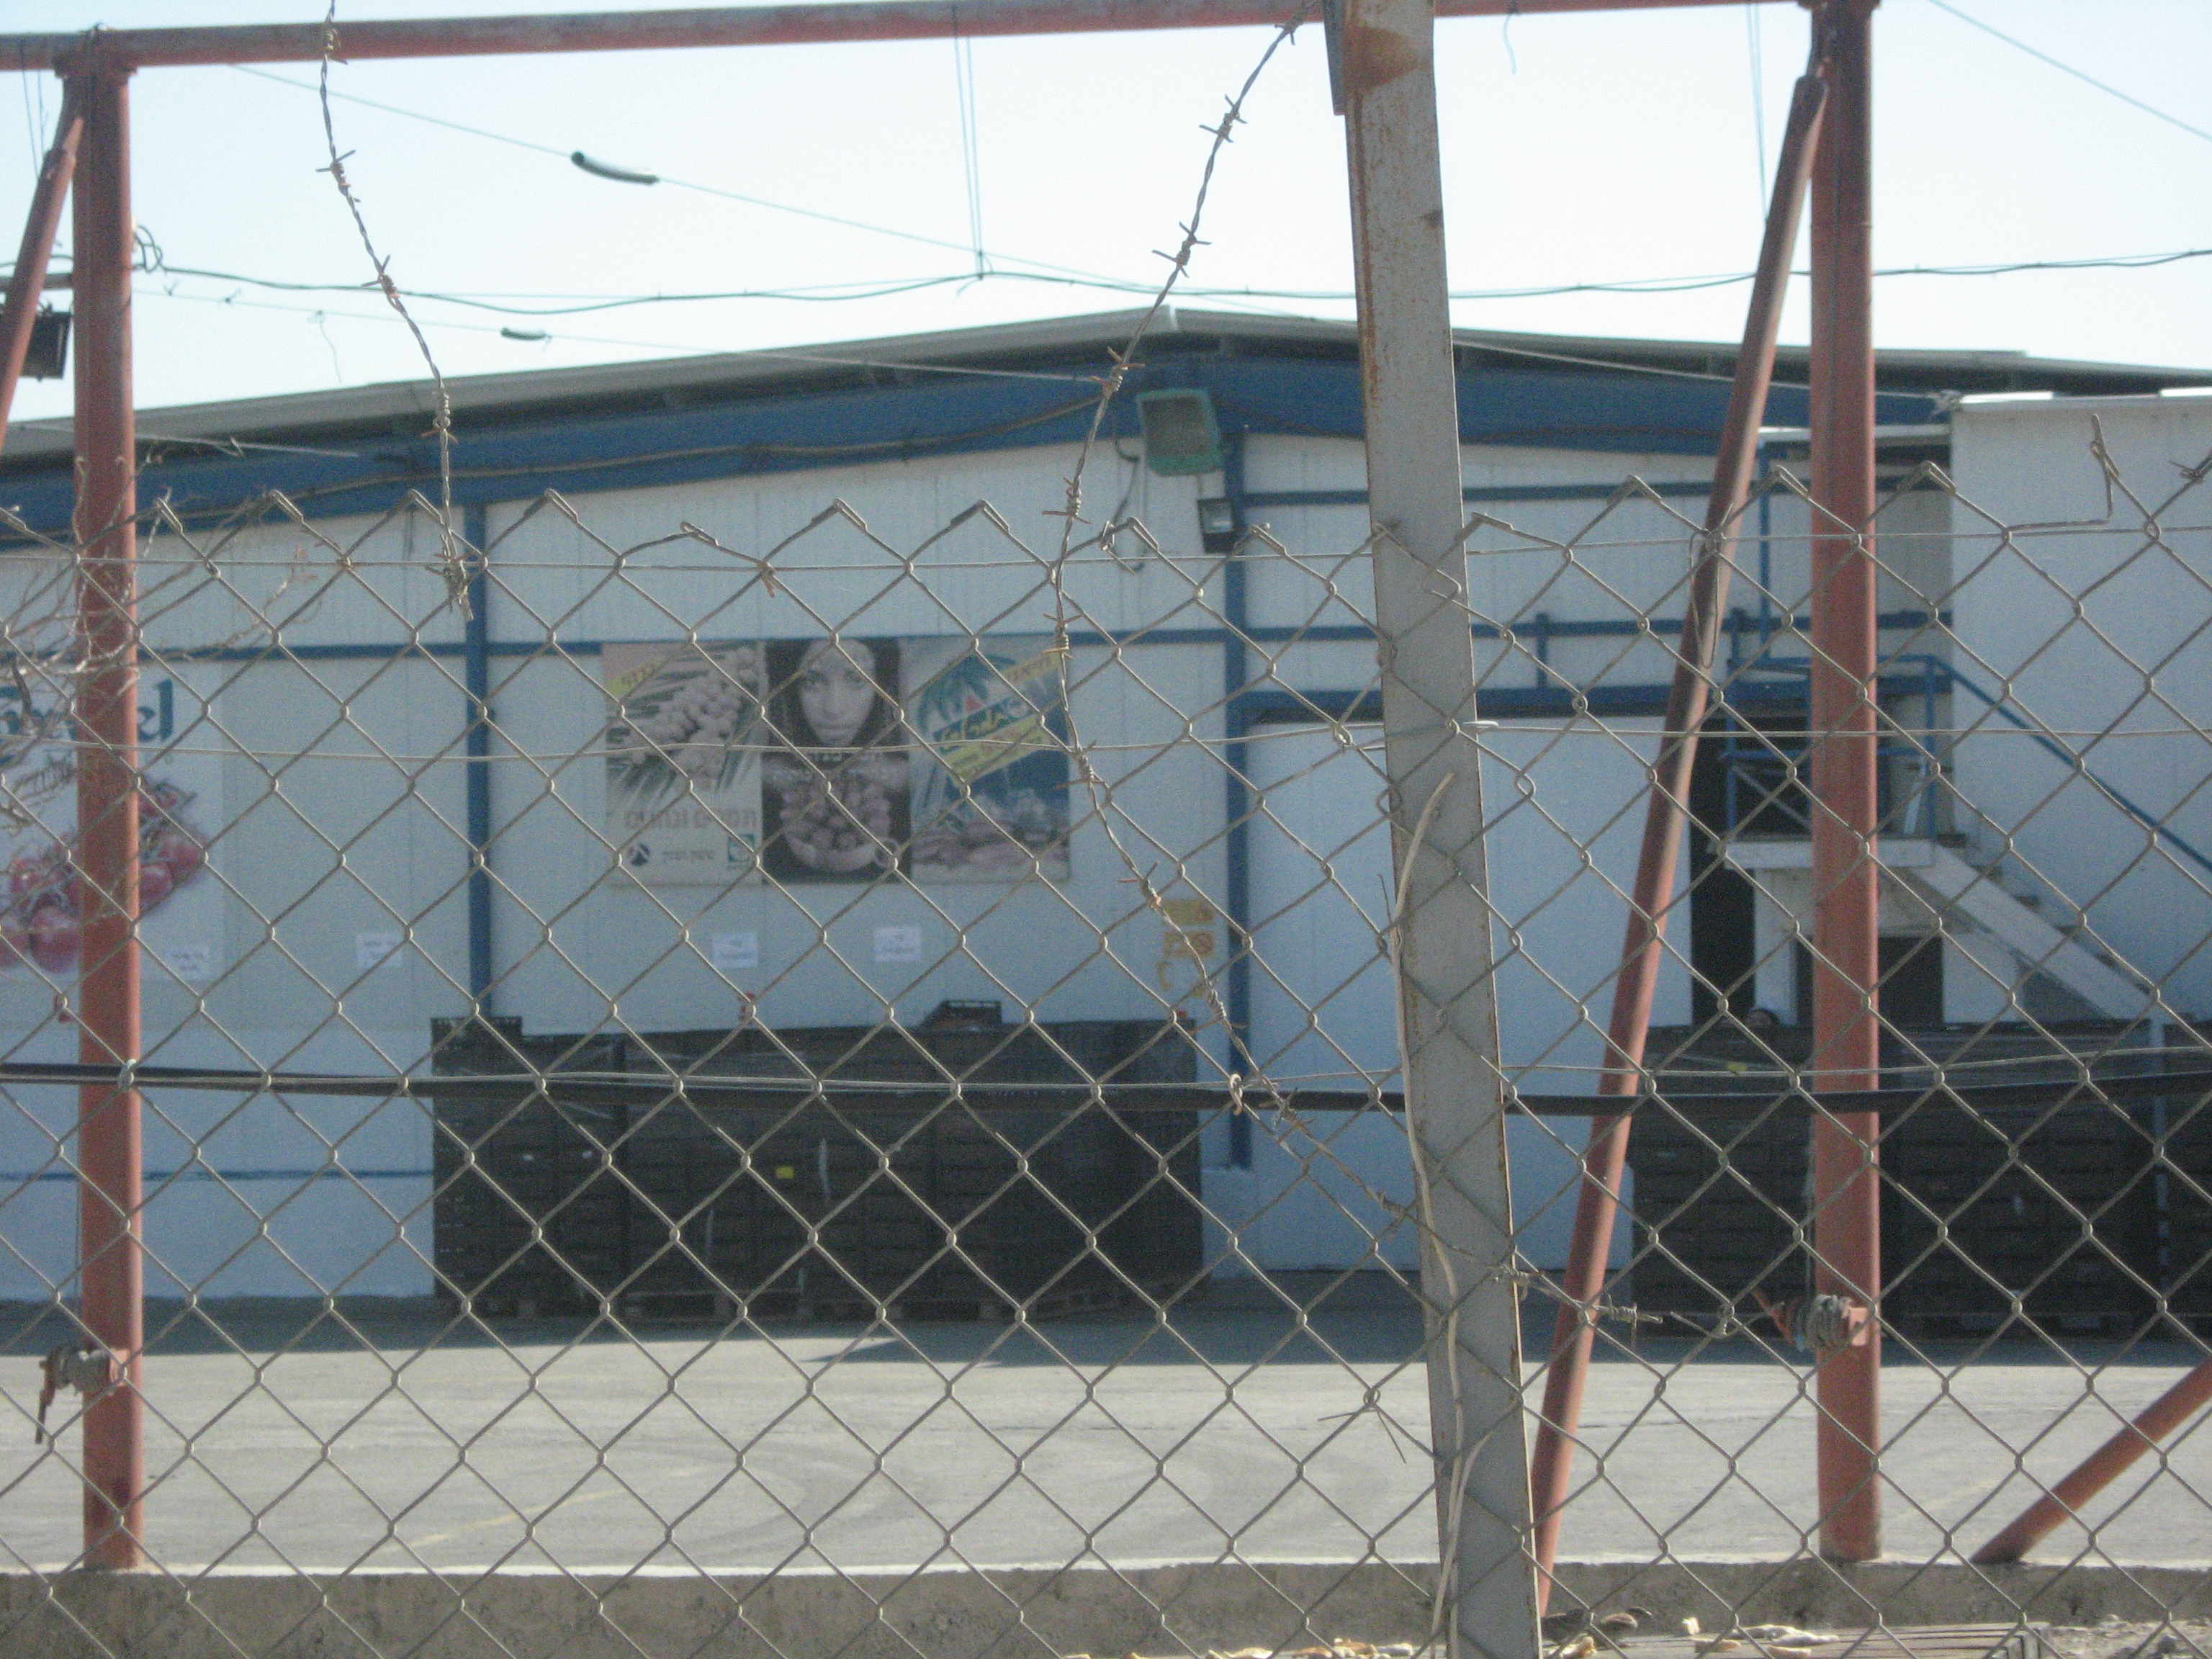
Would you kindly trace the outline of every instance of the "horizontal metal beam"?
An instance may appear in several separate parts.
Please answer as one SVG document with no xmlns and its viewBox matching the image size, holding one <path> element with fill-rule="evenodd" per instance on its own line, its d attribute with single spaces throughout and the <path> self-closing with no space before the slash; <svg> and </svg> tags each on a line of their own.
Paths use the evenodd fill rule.
<svg viewBox="0 0 2212 1659">
<path fill-rule="evenodd" d="M 339 27 L 337 57 L 344 61 L 380 59 L 896 40 L 1279 25 L 1319 15 L 1310 0 L 860 0 L 857 3 L 349 22 Z M 0 35 L 0 63 L 19 70 L 98 64 L 119 69 L 315 61 L 326 55 L 324 25 L 303 23 L 173 27 Z M 1438 16 L 1495 16 L 1734 4 L 1736 0 L 1437 0 Z"/>
<path fill-rule="evenodd" d="M 142 1092 L 172 1091 L 517 1104 L 533 1100 L 581 1110 L 679 1099 L 702 1106 L 786 1108 L 817 1100 L 845 1109 L 927 1113 L 954 1108 L 988 1112 L 1079 1109 L 1097 1106 L 1121 1113 L 1296 1110 L 1301 1113 L 1402 1111 L 1402 1095 L 1394 1091 L 1304 1087 L 1272 1091 L 1216 1084 L 978 1081 L 939 1082 L 799 1075 L 561 1071 L 432 1074 L 354 1075 L 177 1066 L 9 1062 L 0 1065 L 0 1085 L 129 1086 Z M 1928 1081 L 1815 1096 L 1782 1073 L 1748 1075 L 1741 1089 L 1727 1092 L 1660 1090 L 1608 1099 L 1589 1095 L 1504 1091 L 1504 1110 L 1539 1117 L 1660 1110 L 1699 1122 L 1846 1111 L 1905 1115 L 1938 1101 L 1983 1109 L 2212 1096 L 2212 1068 L 2172 1071 L 1966 1085 Z"/>
</svg>

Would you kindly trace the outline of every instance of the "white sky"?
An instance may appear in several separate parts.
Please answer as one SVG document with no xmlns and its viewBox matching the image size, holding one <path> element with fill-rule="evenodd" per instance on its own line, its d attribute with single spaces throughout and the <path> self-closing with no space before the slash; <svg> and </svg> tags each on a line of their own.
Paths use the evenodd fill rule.
<svg viewBox="0 0 2212 1659">
<path fill-rule="evenodd" d="M 968 222 L 953 46 L 932 43 L 338 65 L 334 88 L 553 147 L 548 156 L 339 102 L 337 132 L 379 245 L 404 286 L 477 293 L 606 295 L 886 281 L 960 274 L 971 256 L 678 189 L 603 182 L 562 159 L 573 148 L 638 168 L 965 245 Z M 1762 210 L 1749 7 L 1447 21 L 1439 25 L 1452 283 L 1467 290 L 1743 270 L 1753 257 Z M 1976 264 L 2155 253 L 2212 245 L 2212 145 L 2066 76 L 1919 0 L 1888 0 L 1877 13 L 1877 264 Z M 996 253 L 1152 283 L 1189 210 L 1212 122 L 1267 43 L 1262 30 L 978 41 L 973 46 L 985 242 Z M 137 212 L 173 264 L 304 282 L 360 282 L 368 263 L 329 179 L 316 98 L 235 69 L 149 70 L 134 83 Z M 443 369 L 454 374 L 898 333 L 1122 307 L 1131 296 L 994 279 L 842 304 L 754 300 L 513 320 L 424 301 L 416 306 Z M 279 295 L 226 280 L 146 277 L 137 337 L 144 406 L 406 378 L 420 369 L 407 334 L 371 295 Z M 1350 284 L 1341 126 L 1330 114 L 1320 31 L 1304 28 L 1266 71 L 1217 179 L 1193 286 L 1342 289 Z M 2212 258 L 2152 270 L 1886 279 L 1876 293 L 1880 343 L 2212 365 Z M 1955 0 L 1964 9 L 2194 125 L 2212 130 L 2212 5 L 2192 0 Z M 1461 301 L 1462 325 L 1728 340 L 1740 331 L 1743 287 L 1689 294 Z M 315 2 L 53 1 L 6 9 L 15 28 L 303 20 Z M 0 113 L 0 244 L 12 246 L 36 164 L 33 128 L 59 100 L 51 77 L 18 76 L 17 109 Z M 1807 41 L 1802 9 L 1757 6 L 1769 156 Z M 500 5 L 346 0 L 344 19 L 490 10 Z M 65 411 L 66 381 L 24 385 L 19 419 Z M 1261 309 L 1342 316 L 1343 303 L 1268 300 Z M 501 339 L 501 320 L 550 330 L 550 343 Z"/>
</svg>

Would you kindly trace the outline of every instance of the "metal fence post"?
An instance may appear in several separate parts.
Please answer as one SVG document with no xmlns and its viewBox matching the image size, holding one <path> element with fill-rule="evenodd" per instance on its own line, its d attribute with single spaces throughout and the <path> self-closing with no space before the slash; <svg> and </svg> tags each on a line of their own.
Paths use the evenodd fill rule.
<svg viewBox="0 0 2212 1659">
<path fill-rule="evenodd" d="M 40 168 L 18 252 L 0 308 L 0 445 L 4 445 L 8 416 L 33 338 L 55 239 L 71 186 L 83 125 L 76 82 L 67 82 L 54 136 Z"/>
<path fill-rule="evenodd" d="M 134 228 L 129 193 L 128 73 L 95 66 L 79 80 L 85 127 L 74 201 L 76 368 L 76 536 L 80 544 L 76 874 L 83 890 L 80 968 L 80 1059 L 109 1067 L 141 1056 L 140 964 L 137 931 L 140 868 L 136 594 L 136 493 L 131 294 Z M 143 1325 L 141 1103 L 135 1088 L 93 1083 L 80 1090 L 78 1144 L 82 1316 L 88 1340 L 110 1357 L 110 1385 L 93 1395 L 83 1415 L 84 1537 L 87 1565 L 122 1569 L 142 1564 L 143 1401 L 139 1392 Z"/>
<path fill-rule="evenodd" d="M 1484 848 L 1473 637 L 1467 584 L 1455 361 L 1448 304 L 1431 9 L 1425 0 L 1346 0 L 1333 41 L 1346 118 L 1360 328 L 1378 652 L 1400 920 L 1396 945 L 1405 1086 L 1423 1223 L 1422 1288 L 1430 1322 L 1429 1370 L 1441 1541 L 1439 1595 L 1454 1653 L 1534 1659 L 1537 1636 L 1511 1219 Z"/>
<path fill-rule="evenodd" d="M 1875 379 L 1871 332 L 1870 21 L 1874 0 L 1825 0 L 1814 14 L 1830 97 L 1811 190 L 1811 484 L 1815 504 L 1812 557 L 1811 766 L 1814 896 L 1813 1086 L 1821 1094 L 1878 1086 L 1879 869 L 1875 853 L 1878 810 L 1876 572 L 1874 550 Z M 1821 1553 L 1838 1561 L 1870 1560 L 1881 1553 L 1878 1474 L 1881 1336 L 1878 1320 L 1868 1320 L 1862 1342 L 1828 1349 L 1819 1361 L 1817 1448 Z M 1877 1307 L 1881 1287 L 1879 1118 L 1868 1112 L 1818 1117 L 1813 1133 L 1815 1291 Z"/>
<path fill-rule="evenodd" d="M 1656 762 L 1608 1027 L 1608 1055 L 1597 1094 L 1609 1099 L 1632 1098 L 1641 1091 L 1645 1054 L 1701 732 L 1707 718 L 1743 507 L 1754 478 L 1783 307 L 1826 98 L 1825 82 L 1809 72 L 1796 86 L 1777 170 L 1759 264 L 1717 456 L 1713 484 L 1695 557 L 1658 756 Z M 1595 1335 L 1591 1307 L 1605 1289 L 1633 1121 L 1625 1113 L 1593 1118 L 1584 1155 L 1573 1232 L 1531 1466 L 1541 1607 L 1547 1605 Z"/>
</svg>

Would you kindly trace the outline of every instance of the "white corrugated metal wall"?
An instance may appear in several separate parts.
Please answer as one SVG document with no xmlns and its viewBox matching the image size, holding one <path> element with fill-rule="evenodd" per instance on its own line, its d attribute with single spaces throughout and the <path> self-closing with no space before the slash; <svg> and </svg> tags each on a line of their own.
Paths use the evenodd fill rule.
<svg viewBox="0 0 2212 1659">
<path fill-rule="evenodd" d="M 1078 829 L 1066 884 L 839 894 L 829 905 L 761 887 L 643 890 L 611 875 L 598 833 L 605 786 L 596 650 L 601 641 L 811 635 L 830 617 L 871 634 L 1039 633 L 1052 621 L 1036 580 L 976 522 L 933 544 L 908 578 L 890 584 L 883 549 L 834 523 L 783 550 L 784 592 L 726 603 L 731 585 L 690 548 L 638 555 L 610 582 L 608 553 L 696 524 L 742 551 L 772 547 L 841 498 L 892 549 L 915 549 L 976 500 L 992 501 L 1032 548 L 1055 546 L 1067 451 L 1035 448 L 582 495 L 587 537 L 555 512 L 491 507 L 493 1006 L 538 1030 L 586 1030 L 616 1020 L 638 1030 L 729 1024 L 747 989 L 772 1024 L 915 1018 L 945 997 L 1036 998 L 1040 1018 L 1143 1014 L 1160 1006 L 1144 971 L 1160 956 L 1160 933 L 1091 825 Z M 149 589 L 191 598 L 148 605 L 149 644 L 175 661 L 173 763 L 207 781 L 196 811 L 216 836 L 198 909 L 156 918 L 148 937 L 200 983 L 149 969 L 150 1058 L 346 1071 L 418 1066 L 432 1019 L 468 1006 L 461 620 L 444 605 L 434 534 L 420 518 L 248 528 L 225 544 L 225 591 L 190 579 L 190 549 L 157 543 Z M 155 1294 L 192 1282 L 207 1294 L 415 1294 L 428 1291 L 429 1133 L 418 1106 L 172 1095 L 157 1099 L 148 1137 Z M 1199 747 L 1225 737 L 1220 642 L 1173 639 L 1076 652 L 1073 717 L 1126 813 L 1197 891 L 1225 903 L 1230 858 L 1219 766 Z M 1637 606 L 1676 615 L 1689 534 L 1680 519 L 1647 502 L 1626 502 L 1591 529 L 1602 500 L 1486 500 L 1481 509 L 1537 536 L 1584 544 L 1571 565 L 1543 542 L 1493 528 L 1476 544 L 1475 594 L 1487 614 L 1526 630 L 1529 616 L 1632 623 Z M 1256 628 L 1356 624 L 1368 605 L 1360 506 L 1257 506 L 1252 513 L 1299 556 L 1248 567 L 1248 612 Z M 57 1151 L 75 1106 L 62 1091 L 26 1091 L 0 1134 L 0 1168 L 30 1184 L 10 1203 L 0 1296 L 40 1296 L 72 1260 L 74 1194 Z M 1193 581 L 1219 607 L 1218 570 L 1196 552 L 1195 501 L 1218 480 L 1143 478 L 1140 510 L 1170 547 L 1170 563 L 1135 573 L 1090 565 L 1071 580 L 1083 619 L 1092 627 L 1203 626 Z M 1611 738 L 1585 733 L 1545 760 L 1540 775 L 1564 823 L 1611 829 L 1603 845 L 1632 861 L 1635 768 Z M 1687 489 L 1705 471 L 1696 458 L 1469 448 L 1470 487 L 1609 489 L 1630 472 Z M 1559 639 L 1547 663 L 1489 644 L 1494 684 L 1663 684 L 1668 653 L 1648 635 Z M 1617 903 L 1594 891 L 1532 923 L 1525 950 L 1559 987 L 1599 988 L 1620 933 Z M 1248 444 L 1246 487 L 1256 497 L 1361 487 L 1361 449 L 1349 441 L 1261 436 Z M 1372 679 L 1372 646 L 1343 638 L 1277 647 L 1276 684 L 1348 696 Z M 76 1033 L 52 1018 L 51 987 L 21 971 L 0 981 L 15 1058 L 70 1058 Z M 1536 982 L 1506 993 L 1509 1054 L 1540 1058 L 1560 992 Z M 1208 1146 L 1209 1189 L 1231 1217 L 1265 1202 L 1266 1161 L 1233 1171 L 1225 1130 Z M 1559 833 L 1525 813 L 1499 822 L 1501 884 L 1550 866 L 1539 842 Z M 283 585 L 301 556 L 328 570 L 332 547 L 353 549 L 362 575 L 309 605 Z M 891 921 L 924 929 L 924 969 L 873 964 L 866 941 Z M 727 927 L 757 935 L 759 967 L 742 974 L 710 966 L 702 936 Z M 283 615 L 290 660 L 260 658 L 246 627 L 257 613 Z M 1533 1147 L 1524 1193 L 1555 1188 L 1565 1154 Z M 1372 1034 L 1347 1013 L 1346 1047 L 1370 1048 Z M 827 915 L 839 952 L 816 946 L 816 915 Z M 1328 1256 L 1292 1241 L 1277 1261 Z M 1610 757 L 1586 769 L 1577 757 L 1601 743 Z M 1571 1091 L 1574 1069 L 1535 1085 Z M 1122 961 L 1097 951 L 1102 927 Z"/>
</svg>

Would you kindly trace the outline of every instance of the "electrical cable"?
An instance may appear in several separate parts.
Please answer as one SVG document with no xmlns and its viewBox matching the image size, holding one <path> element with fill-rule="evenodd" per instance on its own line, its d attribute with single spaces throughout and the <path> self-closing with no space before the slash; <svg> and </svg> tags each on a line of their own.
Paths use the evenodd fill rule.
<svg viewBox="0 0 2212 1659">
<path fill-rule="evenodd" d="M 972 41 L 958 33 L 956 9 L 954 46 L 956 87 L 970 239 L 974 250 L 975 274 L 979 279 L 989 274 L 990 267 L 984 244 L 980 174 L 980 154 Z"/>
<path fill-rule="evenodd" d="M 669 187 L 972 256 L 976 250 L 961 240 L 904 230 L 662 173 L 648 175 Z M 433 125 L 469 136 L 554 157 L 575 167 L 577 151 L 519 137 L 356 94 L 332 91 L 330 96 L 387 113 Z M 1066 276 L 1088 277 L 1097 275 L 1079 269 L 1000 252 L 994 258 Z M 313 91 L 317 88 L 280 74 L 242 65 L 233 66 L 239 72 L 299 90 Z"/>
<path fill-rule="evenodd" d="M 1929 0 L 1937 9 L 2060 71 L 2200 139 L 2212 143 L 2212 131 L 2195 125 L 2088 74 L 2084 71 L 2009 34 L 1966 12 L 1948 0 Z"/>
<path fill-rule="evenodd" d="M 654 305 L 761 300 L 819 303 L 889 297 L 977 280 L 974 274 L 961 273 L 876 282 L 854 282 L 777 289 L 690 291 L 603 296 L 509 295 L 507 298 L 563 298 L 575 302 L 541 306 L 509 303 L 478 292 L 400 289 L 403 297 L 514 316 L 554 318 Z M 2152 253 L 1968 264 L 1888 267 L 1873 272 L 1879 278 L 1957 276 L 1968 277 L 2094 270 L 2144 270 L 2212 256 L 2212 246 Z M 1558 297 L 1585 294 L 1663 295 L 1705 290 L 1750 282 L 1753 273 L 1736 272 L 1452 291 L 1451 299 L 1468 301 Z M 150 273 L 240 283 L 284 292 L 374 294 L 380 291 L 371 283 L 299 282 L 168 263 L 164 259 L 145 267 Z M 1356 297 L 1351 289 L 1192 287 L 1179 291 L 1195 298 L 1344 302 Z M 989 277 L 1119 293 L 1151 293 L 1154 285 L 1110 278 L 1065 276 L 1036 272 L 991 270 Z"/>
<path fill-rule="evenodd" d="M 1759 4 L 1756 0 L 1744 6 L 1750 64 L 1751 93 L 1759 177 L 1759 201 L 1761 212 L 1765 212 L 1771 191 L 1767 152 L 1763 79 L 1763 42 Z"/>
<path fill-rule="evenodd" d="M 1006 369 L 839 356 L 823 352 L 768 348 L 743 348 L 719 354 L 736 357 L 759 357 L 839 367 L 859 368 L 958 376 L 1093 384 L 1097 377 L 1083 374 Z M 380 313 L 362 313 L 210 295 L 182 294 L 137 283 L 133 291 L 145 297 L 171 299 L 237 309 L 259 310 L 310 318 L 319 317 L 381 324 L 397 321 Z M 564 333 L 558 337 L 568 342 L 691 354 L 714 350 L 694 343 L 660 342 Z M 506 331 L 500 326 L 425 319 L 421 326 L 498 337 Z"/>
</svg>

